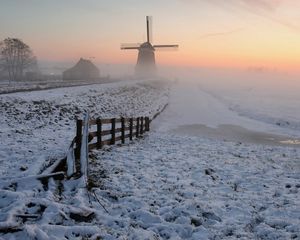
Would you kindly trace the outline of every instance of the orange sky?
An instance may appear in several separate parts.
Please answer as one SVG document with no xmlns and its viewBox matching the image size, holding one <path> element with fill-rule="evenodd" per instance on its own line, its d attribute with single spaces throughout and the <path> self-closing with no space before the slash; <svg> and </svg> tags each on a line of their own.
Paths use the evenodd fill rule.
<svg viewBox="0 0 300 240">
<path fill-rule="evenodd" d="M 226 1 L 212 0 L 179 0 L 151 1 L 125 0 L 121 2 L 117 1 L 77 0 L 70 1 L 66 0 L 41 1 L 33 0 L 24 1 L 18 0 L 14 0 L 1 3 L 0 16 L 1 39 L 9 36 L 21 38 L 32 47 L 38 59 L 57 61 L 75 61 L 80 57 L 90 58 L 99 63 L 136 63 L 137 51 L 120 51 L 120 43 L 143 42 L 145 38 L 145 15 L 153 15 L 153 39 L 155 44 L 180 44 L 179 51 L 172 52 L 162 51 L 156 53 L 157 63 L 167 65 L 190 66 L 235 67 L 246 67 L 261 66 L 273 69 L 290 70 L 300 70 L 300 2 L 295 0 L 230 0 Z M 20 18 L 15 18 L 16 13 Z"/>
</svg>

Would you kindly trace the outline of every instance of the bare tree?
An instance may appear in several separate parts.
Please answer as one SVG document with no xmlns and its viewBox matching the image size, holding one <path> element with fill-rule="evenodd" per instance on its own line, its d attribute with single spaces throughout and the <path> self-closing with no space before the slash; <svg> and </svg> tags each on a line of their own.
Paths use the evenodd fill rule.
<svg viewBox="0 0 300 240">
<path fill-rule="evenodd" d="M 2 67 L 7 73 L 10 81 L 22 80 L 24 74 L 24 70 L 35 67 L 37 63 L 36 58 L 33 53 L 29 46 L 19 39 L 15 38 L 7 38 L 0 43 L 0 63 Z"/>
</svg>

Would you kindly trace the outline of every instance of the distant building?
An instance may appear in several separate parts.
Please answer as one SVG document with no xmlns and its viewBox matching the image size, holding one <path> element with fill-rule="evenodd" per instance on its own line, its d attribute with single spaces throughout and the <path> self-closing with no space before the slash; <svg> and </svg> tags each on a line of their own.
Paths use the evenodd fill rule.
<svg viewBox="0 0 300 240">
<path fill-rule="evenodd" d="M 81 58 L 77 64 L 73 67 L 63 72 L 63 80 L 96 80 L 100 78 L 100 72 L 98 68 L 89 60 L 88 60 Z"/>
</svg>

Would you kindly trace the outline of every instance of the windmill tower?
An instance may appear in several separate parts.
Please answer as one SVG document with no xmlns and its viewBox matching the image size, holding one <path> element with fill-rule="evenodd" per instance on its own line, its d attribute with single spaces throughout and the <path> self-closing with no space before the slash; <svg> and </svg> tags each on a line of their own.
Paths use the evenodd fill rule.
<svg viewBox="0 0 300 240">
<path fill-rule="evenodd" d="M 138 50 L 138 54 L 137 63 L 135 69 L 136 75 L 140 77 L 145 77 L 154 76 L 156 73 L 155 54 L 153 53 L 157 50 L 164 49 L 177 49 L 179 45 L 152 45 L 152 36 L 151 32 L 152 23 L 151 19 L 148 15 L 146 18 L 147 34 L 147 41 L 141 44 L 137 43 L 138 44 L 121 44 L 121 50 L 134 50 L 132 49 Z"/>
</svg>

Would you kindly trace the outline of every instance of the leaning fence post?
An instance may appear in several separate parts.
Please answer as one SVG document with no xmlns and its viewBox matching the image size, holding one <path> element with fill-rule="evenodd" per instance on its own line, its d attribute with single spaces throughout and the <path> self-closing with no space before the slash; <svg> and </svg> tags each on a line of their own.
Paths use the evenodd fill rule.
<svg viewBox="0 0 300 240">
<path fill-rule="evenodd" d="M 121 141 L 123 145 L 125 142 L 125 120 L 122 116 L 121 121 Z"/>
<path fill-rule="evenodd" d="M 97 148 L 102 148 L 102 124 L 101 119 L 98 118 L 96 121 L 97 125 Z"/>
<path fill-rule="evenodd" d="M 129 129 L 129 135 L 131 141 L 133 138 L 133 118 L 130 118 Z"/>
<path fill-rule="evenodd" d="M 114 118 L 112 119 L 111 120 L 111 145 L 115 144 L 115 127 L 116 119 Z"/>
<path fill-rule="evenodd" d="M 140 134 L 143 135 L 144 129 L 144 117 L 141 117 L 141 123 L 140 130 Z"/>
<path fill-rule="evenodd" d="M 139 135 L 139 122 L 140 118 L 138 118 L 140 117 L 136 118 L 136 137 L 140 136 Z"/>
<path fill-rule="evenodd" d="M 80 155 L 81 175 L 82 176 L 84 180 L 85 186 L 86 188 L 88 181 L 88 143 L 89 125 L 89 113 L 87 112 L 84 119 L 84 123 L 82 136 L 81 147 Z"/>
<path fill-rule="evenodd" d="M 82 120 L 77 119 L 76 124 L 76 145 L 75 154 L 75 158 L 78 159 L 80 158 L 81 140 L 82 136 Z"/>
</svg>

